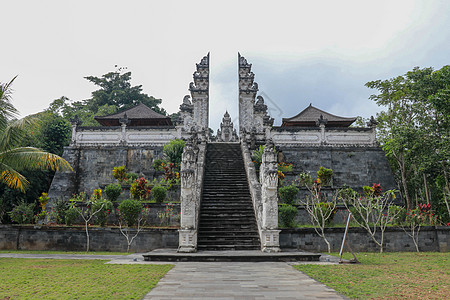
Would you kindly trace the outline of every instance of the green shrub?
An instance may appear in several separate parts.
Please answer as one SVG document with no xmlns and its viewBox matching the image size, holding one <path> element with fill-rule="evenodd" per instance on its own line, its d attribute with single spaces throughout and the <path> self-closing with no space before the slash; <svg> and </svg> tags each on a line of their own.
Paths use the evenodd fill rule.
<svg viewBox="0 0 450 300">
<path fill-rule="evenodd" d="M 103 226 L 107 223 L 107 219 L 109 214 L 112 210 L 113 209 L 113 205 L 111 201 L 106 199 L 96 199 L 92 204 L 92 208 L 93 212 L 97 212 L 95 211 L 100 210 L 95 216 L 96 222 L 98 225 Z"/>
<path fill-rule="evenodd" d="M 120 217 L 126 224 L 130 227 L 136 224 L 140 213 L 141 213 L 143 207 L 142 203 L 138 200 L 134 199 L 128 199 L 123 201 L 122 201 L 118 208 Z"/>
<path fill-rule="evenodd" d="M 279 207 L 279 220 L 281 224 L 282 228 L 283 227 L 291 228 L 295 226 L 295 219 L 298 213 L 298 209 L 292 205 L 284 204 Z"/>
<path fill-rule="evenodd" d="M 317 170 L 317 175 L 319 179 L 323 186 L 327 186 L 331 185 L 332 175 L 333 175 L 333 171 L 332 169 L 328 169 L 322 166 L 321 166 L 319 170 L 318 172 Z"/>
<path fill-rule="evenodd" d="M 181 163 L 183 150 L 185 146 L 185 141 L 184 141 L 180 139 L 176 139 L 169 142 L 169 143 L 164 146 L 163 151 L 164 158 L 169 162 L 173 163 L 174 164 L 178 167 L 180 167 Z"/>
<path fill-rule="evenodd" d="M 338 192 L 338 198 L 344 202 L 349 203 L 350 200 L 353 199 L 358 196 L 358 193 L 351 188 L 344 184 L 343 188 L 341 188 Z"/>
<path fill-rule="evenodd" d="M 157 185 L 153 187 L 151 191 L 153 198 L 157 203 L 162 203 L 165 199 L 167 195 L 167 190 L 164 186 L 158 185 Z"/>
<path fill-rule="evenodd" d="M 127 172 L 127 178 L 131 180 L 135 180 L 139 178 L 139 175 L 138 174 L 133 172 L 129 172 L 128 174 Z"/>
<path fill-rule="evenodd" d="M 159 171 L 164 171 L 164 166 L 166 165 L 166 161 L 163 159 L 157 159 L 153 160 L 152 166 L 154 170 Z"/>
<path fill-rule="evenodd" d="M 262 162 L 262 157 L 264 153 L 265 147 L 264 145 L 260 145 L 256 150 L 255 149 L 252 155 L 252 159 L 255 166 L 256 170 L 259 170 Z"/>
<path fill-rule="evenodd" d="M 372 187 L 368 186 L 364 186 L 362 187 L 363 189 L 364 194 L 368 197 L 370 197 L 374 195 L 375 189 Z"/>
<path fill-rule="evenodd" d="M 119 182 L 123 182 L 126 178 L 127 176 L 127 172 L 125 166 L 126 165 L 121 165 L 123 166 L 115 167 L 114 166 L 113 173 L 113 177 L 119 181 Z"/>
<path fill-rule="evenodd" d="M 299 191 L 299 189 L 295 186 L 292 184 L 293 185 L 284 186 L 278 189 L 278 193 L 280 198 L 283 203 L 291 205 L 294 204 L 296 196 Z"/>
<path fill-rule="evenodd" d="M 77 209 L 73 206 L 70 206 L 65 212 L 65 224 L 69 226 L 72 225 L 73 225 L 80 215 Z"/>
<path fill-rule="evenodd" d="M 151 191 L 148 181 L 145 178 L 141 177 L 141 178 L 132 183 L 130 187 L 130 195 L 135 199 L 141 199 L 139 200 L 147 199 L 149 198 Z"/>
<path fill-rule="evenodd" d="M 8 213 L 12 221 L 19 224 L 31 224 L 33 220 L 34 214 L 34 203 L 29 203 L 31 204 L 25 203 L 22 199 L 19 204 L 15 205 L 13 209 Z"/>
<path fill-rule="evenodd" d="M 65 215 L 66 211 L 69 207 L 69 201 L 65 199 L 60 197 L 55 200 L 53 209 L 55 222 L 59 224 L 64 224 L 65 222 Z"/>
<path fill-rule="evenodd" d="M 303 172 L 298 175 L 298 182 L 301 187 L 303 187 L 308 186 L 306 187 L 312 186 L 313 182 L 313 180 L 309 172 Z"/>
<path fill-rule="evenodd" d="M 113 202 L 116 202 L 122 192 L 122 186 L 119 184 L 110 184 L 105 187 L 105 192 L 109 200 Z"/>
</svg>

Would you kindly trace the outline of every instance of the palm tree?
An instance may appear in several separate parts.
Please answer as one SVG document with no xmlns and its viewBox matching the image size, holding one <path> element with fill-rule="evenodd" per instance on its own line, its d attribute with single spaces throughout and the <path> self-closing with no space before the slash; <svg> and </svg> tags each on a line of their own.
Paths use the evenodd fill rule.
<svg viewBox="0 0 450 300">
<path fill-rule="evenodd" d="M 23 192 L 29 183 L 25 177 L 18 172 L 25 169 L 38 170 L 46 170 L 44 169 L 57 170 L 60 168 L 67 170 L 73 170 L 68 162 L 59 156 L 49 153 L 33 147 L 19 147 L 20 143 L 23 139 L 24 135 L 24 127 L 37 125 L 36 119 L 32 116 L 21 119 L 17 119 L 18 115 L 18 111 L 11 103 L 11 86 L 17 75 L 9 82 L 5 84 L 0 83 L 0 181 L 13 189 L 17 189 Z"/>
</svg>

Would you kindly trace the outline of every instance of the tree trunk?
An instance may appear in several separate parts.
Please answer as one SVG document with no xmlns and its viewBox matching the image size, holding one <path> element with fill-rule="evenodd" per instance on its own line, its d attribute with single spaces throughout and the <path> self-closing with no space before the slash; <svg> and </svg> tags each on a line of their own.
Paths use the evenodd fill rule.
<svg viewBox="0 0 450 300">
<path fill-rule="evenodd" d="M 409 193 L 407 183 L 406 172 L 405 168 L 404 163 L 399 161 L 398 163 L 401 171 L 401 175 L 402 185 L 404 190 L 404 194 L 406 199 L 407 209 L 412 209 L 412 205 L 411 200 L 409 196 Z"/>
</svg>

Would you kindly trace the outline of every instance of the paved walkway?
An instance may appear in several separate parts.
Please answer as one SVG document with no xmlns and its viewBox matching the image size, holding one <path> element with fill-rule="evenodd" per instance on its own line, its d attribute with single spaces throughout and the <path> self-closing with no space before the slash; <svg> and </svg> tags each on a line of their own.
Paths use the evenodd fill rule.
<svg viewBox="0 0 450 300">
<path fill-rule="evenodd" d="M 253 263 L 245 262 L 170 262 L 176 265 L 160 281 L 157 286 L 144 297 L 145 300 L 170 299 L 243 299 L 247 300 L 268 299 L 346 299 L 335 291 L 294 269 L 292 265 L 298 263 L 270 262 L 257 262 Z M 0 253 L 0 257 L 59 259 L 97 259 L 110 260 L 108 264 L 167 264 L 167 262 L 144 262 L 142 254 L 120 255 L 83 255 L 61 254 L 32 254 Z M 322 262 L 302 262 L 306 263 L 329 264 L 330 258 L 334 261 L 333 257 L 325 256 Z"/>
<path fill-rule="evenodd" d="M 144 300 L 171 299 L 243 299 L 247 300 L 266 299 L 346 299 L 335 291 L 294 269 L 290 264 L 281 262 L 261 262 L 253 263 L 231 262 L 179 262 L 165 276 L 152 291 L 145 296 Z"/>
</svg>

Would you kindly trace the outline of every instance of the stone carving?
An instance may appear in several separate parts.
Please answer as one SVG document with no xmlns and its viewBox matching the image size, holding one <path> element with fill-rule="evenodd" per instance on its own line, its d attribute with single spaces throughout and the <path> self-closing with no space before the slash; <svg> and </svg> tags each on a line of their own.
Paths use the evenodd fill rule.
<svg viewBox="0 0 450 300">
<path fill-rule="evenodd" d="M 261 228 L 262 250 L 268 252 L 276 252 L 280 251 L 279 244 L 278 215 L 278 203 L 277 192 L 278 182 L 277 161 L 277 157 L 274 148 L 273 140 L 268 139 L 266 143 L 262 159 L 262 163 L 260 169 L 261 197 L 262 197 L 262 213 Z"/>
<path fill-rule="evenodd" d="M 220 142 L 236 142 L 238 139 L 236 131 L 233 127 L 233 123 L 231 122 L 231 118 L 227 111 L 225 112 L 222 122 L 220 125 L 220 129 L 217 130 L 217 141 Z"/>
<path fill-rule="evenodd" d="M 324 126 L 328 123 L 328 119 L 324 118 L 322 114 L 321 114 L 318 120 L 316 121 L 316 125 L 320 127 Z"/>
<path fill-rule="evenodd" d="M 254 80 L 254 74 L 251 70 L 251 64 L 248 63 L 247 60 L 238 53 L 239 67 L 238 71 L 239 77 L 239 133 L 242 138 L 244 132 L 252 132 L 255 128 L 255 133 L 254 138 L 259 142 L 264 142 L 265 140 L 266 131 L 273 125 L 273 119 L 268 114 L 268 109 L 264 102 L 264 98 L 262 96 L 258 96 L 255 104 L 256 95 L 259 89 L 258 84 Z"/>
<path fill-rule="evenodd" d="M 368 127 L 372 128 L 377 126 L 378 124 L 378 123 L 372 115 L 371 117 L 367 123 L 366 123 Z"/>
</svg>

